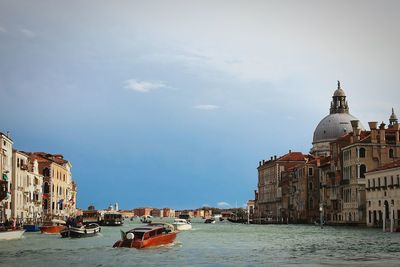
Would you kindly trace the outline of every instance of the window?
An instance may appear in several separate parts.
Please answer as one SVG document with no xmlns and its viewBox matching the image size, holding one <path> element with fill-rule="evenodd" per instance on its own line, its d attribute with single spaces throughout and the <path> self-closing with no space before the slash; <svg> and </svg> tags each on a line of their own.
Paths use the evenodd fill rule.
<svg viewBox="0 0 400 267">
<path fill-rule="evenodd" d="M 381 186 L 380 179 L 379 177 L 378 179 L 378 187 L 380 187 Z"/>
<path fill-rule="evenodd" d="M 372 180 L 373 184 L 373 188 L 375 188 L 375 179 Z"/>
<path fill-rule="evenodd" d="M 393 176 L 391 176 L 391 181 L 390 185 L 393 186 Z"/>
<path fill-rule="evenodd" d="M 359 157 L 361 158 L 365 158 L 365 148 L 360 148 L 359 151 Z"/>
<path fill-rule="evenodd" d="M 309 184 L 309 189 L 310 191 L 313 190 L 313 185 L 311 181 Z"/>
<path fill-rule="evenodd" d="M 308 169 L 308 176 L 313 176 L 313 169 L 314 168 L 310 167 Z"/>
<path fill-rule="evenodd" d="M 43 171 L 43 175 L 46 177 L 50 176 L 50 172 L 49 168 L 44 168 Z"/>
<path fill-rule="evenodd" d="M 389 158 L 394 158 L 394 153 L 393 149 L 389 149 Z"/>
<path fill-rule="evenodd" d="M 360 178 L 365 178 L 365 174 L 367 171 L 367 166 L 366 166 L 363 164 L 361 164 L 360 167 Z"/>
<path fill-rule="evenodd" d="M 370 180 L 368 178 L 368 188 L 370 188 Z"/>
<path fill-rule="evenodd" d="M 384 177 L 384 187 L 387 187 L 387 177 Z"/>
<path fill-rule="evenodd" d="M 44 192 L 45 193 L 49 193 L 49 185 L 46 181 L 44 184 L 44 190 L 43 188 Z"/>
</svg>

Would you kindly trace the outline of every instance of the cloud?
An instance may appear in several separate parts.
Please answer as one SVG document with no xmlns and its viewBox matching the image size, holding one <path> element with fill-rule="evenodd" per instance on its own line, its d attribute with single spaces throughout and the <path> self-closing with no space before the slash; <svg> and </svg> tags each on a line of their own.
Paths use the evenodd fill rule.
<svg viewBox="0 0 400 267">
<path fill-rule="evenodd" d="M 32 38 L 36 37 L 36 33 L 30 30 L 26 29 L 20 29 L 20 32 L 27 37 Z"/>
<path fill-rule="evenodd" d="M 141 81 L 134 79 L 130 79 L 126 81 L 125 82 L 126 85 L 123 87 L 134 91 L 145 93 L 145 92 L 149 92 L 153 90 L 161 88 L 165 88 L 167 87 L 165 83 L 164 82 L 156 81 Z"/>
<path fill-rule="evenodd" d="M 197 105 L 193 107 L 196 109 L 205 110 L 209 111 L 219 109 L 220 107 L 216 105 L 206 104 L 202 104 L 204 105 Z"/>
<path fill-rule="evenodd" d="M 0 33 L 6 33 L 7 31 L 4 27 L 0 26 Z"/>
<path fill-rule="evenodd" d="M 219 202 L 217 204 L 218 207 L 223 208 L 228 208 L 232 206 L 228 203 L 223 201 Z"/>
</svg>

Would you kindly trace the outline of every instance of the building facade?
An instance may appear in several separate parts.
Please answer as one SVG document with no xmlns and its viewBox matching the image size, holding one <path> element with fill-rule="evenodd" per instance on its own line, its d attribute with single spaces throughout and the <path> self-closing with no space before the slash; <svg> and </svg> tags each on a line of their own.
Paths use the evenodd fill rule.
<svg viewBox="0 0 400 267">
<path fill-rule="evenodd" d="M 400 230 L 399 220 L 400 216 L 400 159 L 370 171 L 365 174 L 367 183 L 366 191 L 367 207 L 367 225 L 374 227 L 384 227 L 385 230 L 390 231 L 396 231 Z"/>
<path fill-rule="evenodd" d="M 0 132 L 0 169 L 1 181 L 0 186 L 2 198 L 1 196 L 0 200 L 1 206 L 0 217 L 0 221 L 4 222 L 8 219 L 12 218 L 11 210 L 12 194 L 11 196 L 12 180 L 12 157 L 13 141 L 8 134 L 4 134 Z"/>
</svg>

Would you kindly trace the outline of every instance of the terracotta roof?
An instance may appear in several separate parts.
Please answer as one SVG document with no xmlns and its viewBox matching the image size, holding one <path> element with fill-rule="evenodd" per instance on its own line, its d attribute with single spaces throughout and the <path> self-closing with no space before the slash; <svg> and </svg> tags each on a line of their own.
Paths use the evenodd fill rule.
<svg viewBox="0 0 400 267">
<path fill-rule="evenodd" d="M 385 170 L 395 168 L 400 167 L 400 160 L 396 161 L 395 161 L 384 165 L 368 172 L 369 173 L 377 171 Z"/>
<path fill-rule="evenodd" d="M 305 161 L 305 155 L 301 152 L 291 152 L 289 153 L 284 155 L 278 158 L 277 161 Z"/>
</svg>

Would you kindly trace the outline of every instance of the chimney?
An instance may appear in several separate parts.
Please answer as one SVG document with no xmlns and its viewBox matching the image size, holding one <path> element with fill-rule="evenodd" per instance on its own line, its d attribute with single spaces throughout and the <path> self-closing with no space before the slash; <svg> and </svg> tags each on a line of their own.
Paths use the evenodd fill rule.
<svg viewBox="0 0 400 267">
<path fill-rule="evenodd" d="M 274 154 L 274 160 L 278 159 L 277 158 L 276 154 L 275 156 Z"/>
<path fill-rule="evenodd" d="M 293 151 L 289 150 L 289 154 L 290 153 Z"/>
<path fill-rule="evenodd" d="M 384 144 L 386 143 L 385 136 L 385 124 L 386 123 L 382 122 L 379 127 L 379 138 L 380 144 Z"/>
<path fill-rule="evenodd" d="M 259 163 L 259 167 L 262 165 L 260 160 Z"/>
<path fill-rule="evenodd" d="M 359 129 L 359 121 L 357 120 L 351 120 L 351 124 L 353 129 L 353 136 L 356 138 L 352 139 L 356 142 L 360 140 L 360 137 L 361 129 Z"/>
<path fill-rule="evenodd" d="M 371 134 L 371 143 L 377 143 L 377 123 L 379 122 L 368 122 L 370 128 Z"/>
<path fill-rule="evenodd" d="M 273 159 L 272 155 L 270 158 L 271 162 Z"/>
</svg>

